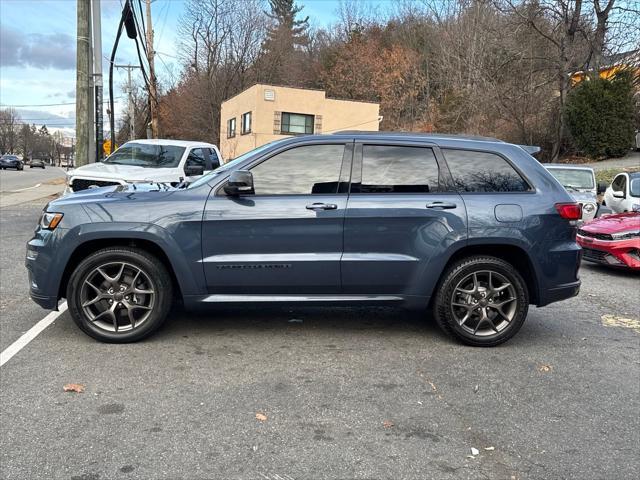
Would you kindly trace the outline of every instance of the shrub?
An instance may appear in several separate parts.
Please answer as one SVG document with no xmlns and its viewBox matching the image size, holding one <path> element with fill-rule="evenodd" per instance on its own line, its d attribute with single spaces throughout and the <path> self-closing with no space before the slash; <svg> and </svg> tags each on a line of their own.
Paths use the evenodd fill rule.
<svg viewBox="0 0 640 480">
<path fill-rule="evenodd" d="M 568 128 L 575 145 L 580 152 L 593 158 L 617 157 L 625 155 L 633 145 L 634 139 L 634 116 L 635 112 L 634 91 L 634 81 L 632 73 L 624 70 L 611 79 L 604 79 L 600 78 L 582 81 L 570 91 L 565 108 L 565 117 Z"/>
</svg>

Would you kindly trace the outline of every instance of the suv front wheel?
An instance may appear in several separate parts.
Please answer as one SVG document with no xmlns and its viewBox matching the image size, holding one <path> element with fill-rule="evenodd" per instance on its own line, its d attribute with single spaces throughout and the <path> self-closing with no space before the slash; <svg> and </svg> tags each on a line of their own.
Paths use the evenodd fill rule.
<svg viewBox="0 0 640 480">
<path fill-rule="evenodd" d="M 522 277 L 512 265 L 499 258 L 487 256 L 471 256 L 458 261 L 447 270 L 439 286 L 434 304 L 434 315 L 440 327 L 449 334 L 468 345 L 488 347 L 499 345 L 514 336 L 521 327 L 527 315 L 529 300 L 528 290 Z"/>
<path fill-rule="evenodd" d="M 71 276 L 67 291 L 67 299 L 71 315 L 76 324 L 87 334 L 100 341 L 112 343 L 125 343 L 137 341 L 148 336 L 159 328 L 164 321 L 171 306 L 172 298 L 172 284 L 171 277 L 162 263 L 155 257 L 143 250 L 125 247 L 117 247 L 100 250 L 88 256 L 77 266 Z"/>
</svg>

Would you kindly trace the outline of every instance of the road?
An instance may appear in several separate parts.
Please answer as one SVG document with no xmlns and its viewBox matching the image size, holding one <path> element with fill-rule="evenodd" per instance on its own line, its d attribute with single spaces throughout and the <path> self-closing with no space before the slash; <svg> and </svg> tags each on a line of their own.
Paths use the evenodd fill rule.
<svg viewBox="0 0 640 480">
<path fill-rule="evenodd" d="M 46 167 L 45 169 L 35 168 L 32 169 L 25 165 L 25 169 L 21 171 L 11 170 L 0 170 L 0 192 L 5 193 L 13 192 L 17 190 L 24 189 L 65 177 L 65 170 L 58 167 Z"/>
<path fill-rule="evenodd" d="M 425 315 L 391 308 L 326 308 L 218 309 L 196 316 L 175 309 L 165 327 L 150 340 L 130 345 L 101 345 L 80 332 L 66 313 L 0 369 L 0 465 L 3 479 L 208 479 L 212 478 L 275 479 L 331 478 L 448 479 L 637 478 L 640 467 L 640 329 L 602 325 L 602 315 L 611 314 L 636 320 L 640 317 L 640 276 L 586 265 L 582 266 L 583 292 L 576 298 L 532 311 L 520 333 L 505 345 L 492 349 L 466 348 L 445 337 Z M 27 281 L 23 265 L 24 245 L 37 221 L 42 201 L 0 209 L 1 264 L 0 279 L 0 337 L 2 350 L 47 313 L 27 299 Z M 80 394 L 62 392 L 64 383 L 84 383 L 86 391 Z M 256 413 L 266 415 L 266 421 L 258 421 Z"/>
</svg>

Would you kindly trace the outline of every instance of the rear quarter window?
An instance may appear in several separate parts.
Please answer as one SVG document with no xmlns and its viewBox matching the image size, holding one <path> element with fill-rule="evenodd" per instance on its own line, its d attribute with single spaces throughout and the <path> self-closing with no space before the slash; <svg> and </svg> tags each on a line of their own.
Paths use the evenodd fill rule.
<svg viewBox="0 0 640 480">
<path fill-rule="evenodd" d="M 526 192 L 531 190 L 530 186 L 508 161 L 499 155 L 490 152 L 450 149 L 442 149 L 443 153 L 450 170 L 456 189 L 461 192 Z"/>
</svg>

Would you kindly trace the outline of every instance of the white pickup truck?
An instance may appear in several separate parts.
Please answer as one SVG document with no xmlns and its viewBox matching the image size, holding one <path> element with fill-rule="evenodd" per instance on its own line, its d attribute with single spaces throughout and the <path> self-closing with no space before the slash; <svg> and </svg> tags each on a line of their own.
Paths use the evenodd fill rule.
<svg viewBox="0 0 640 480">
<path fill-rule="evenodd" d="M 149 182 L 157 182 L 175 185 L 190 178 L 200 176 L 219 167 L 223 163 L 219 150 L 215 145 L 203 142 L 155 139 L 150 140 L 145 139 L 126 142 L 103 161 L 79 167 L 67 172 L 67 187 L 66 194 L 92 188 L 130 183 Z"/>
</svg>

